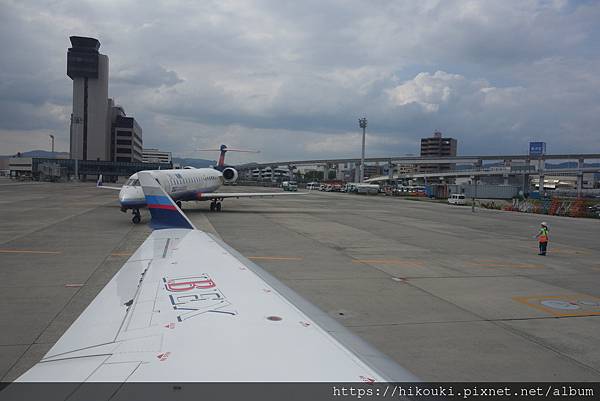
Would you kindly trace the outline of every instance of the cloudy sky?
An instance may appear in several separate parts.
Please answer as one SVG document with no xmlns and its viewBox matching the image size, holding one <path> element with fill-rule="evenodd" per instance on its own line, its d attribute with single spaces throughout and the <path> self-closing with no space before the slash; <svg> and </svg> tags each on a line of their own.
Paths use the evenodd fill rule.
<svg viewBox="0 0 600 401">
<path fill-rule="evenodd" d="M 71 34 L 99 38 L 102 52 L 110 57 L 109 93 L 143 128 L 144 146 L 171 150 L 177 156 L 215 158 L 194 149 L 225 145 L 263 150 L 260 155 L 232 155 L 232 162 L 355 156 L 360 153 L 359 116 L 368 117 L 367 156 L 417 154 L 419 139 L 437 129 L 459 140 L 459 154 L 526 153 L 529 140 L 546 140 L 549 152 L 600 152 L 600 1 L 521 0 L 505 1 L 395 0 L 212 1 L 122 0 L 82 1 L 0 0 L 0 154 L 49 147 L 48 133 L 55 133 L 57 150 L 68 150 L 68 123 L 71 110 L 71 81 L 66 75 L 66 52 Z"/>
</svg>

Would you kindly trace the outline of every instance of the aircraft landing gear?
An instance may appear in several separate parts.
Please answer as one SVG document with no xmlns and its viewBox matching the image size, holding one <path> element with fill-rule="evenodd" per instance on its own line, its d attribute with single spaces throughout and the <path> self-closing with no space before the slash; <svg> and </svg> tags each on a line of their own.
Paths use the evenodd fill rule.
<svg viewBox="0 0 600 401">
<path fill-rule="evenodd" d="M 133 216 L 132 218 L 132 222 L 135 224 L 139 224 L 141 221 L 141 217 L 139 209 L 133 209 L 132 212 Z"/>
<path fill-rule="evenodd" d="M 222 208 L 221 203 L 221 202 L 215 200 L 211 202 L 210 206 L 210 210 L 211 212 L 215 211 L 220 212 Z"/>
<path fill-rule="evenodd" d="M 182 206 L 182 202 L 180 201 L 176 201 L 176 204 L 181 210 Z"/>
</svg>

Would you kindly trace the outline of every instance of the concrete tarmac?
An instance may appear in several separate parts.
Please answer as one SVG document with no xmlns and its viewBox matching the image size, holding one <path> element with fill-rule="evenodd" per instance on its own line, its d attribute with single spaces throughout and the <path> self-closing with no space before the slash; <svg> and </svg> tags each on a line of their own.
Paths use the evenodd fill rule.
<svg viewBox="0 0 600 401">
<path fill-rule="evenodd" d="M 434 381 L 600 381 L 600 286 L 600 246 L 600 220 L 578 219 L 476 209 L 475 214 L 467 207 L 365 195 L 314 192 L 300 197 L 226 200 L 221 213 L 208 213 L 208 203 L 184 203 L 184 210 L 198 227 L 215 234 L 422 379 Z M 4 301 L 0 305 L 0 374 L 3 381 L 13 380 L 39 360 L 150 233 L 147 224 L 133 225 L 129 216 L 120 212 L 115 191 L 96 189 L 92 183 L 13 183 L 0 179 L 0 283 Z M 542 219 L 549 223 L 551 241 L 548 256 L 538 256 L 534 236 Z M 234 187 L 224 190 L 255 191 L 262 189 Z M 143 212 L 144 223 L 150 218 Z"/>
</svg>

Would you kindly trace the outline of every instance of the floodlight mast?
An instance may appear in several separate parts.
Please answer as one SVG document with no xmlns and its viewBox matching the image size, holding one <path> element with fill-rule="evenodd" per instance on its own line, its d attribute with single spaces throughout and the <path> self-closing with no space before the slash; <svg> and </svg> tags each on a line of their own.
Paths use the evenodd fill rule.
<svg viewBox="0 0 600 401">
<path fill-rule="evenodd" d="M 364 117 L 363 118 L 359 118 L 359 125 L 363 132 L 362 133 L 362 150 L 361 155 L 360 174 L 359 181 L 361 184 L 364 180 L 364 176 L 365 168 L 364 170 L 365 156 L 365 140 L 367 123 L 367 119 L 368 118 Z"/>
</svg>

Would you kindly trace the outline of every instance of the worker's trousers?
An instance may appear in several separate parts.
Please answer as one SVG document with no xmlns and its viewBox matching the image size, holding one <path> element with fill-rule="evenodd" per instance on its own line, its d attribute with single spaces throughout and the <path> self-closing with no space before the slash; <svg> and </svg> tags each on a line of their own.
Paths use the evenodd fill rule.
<svg viewBox="0 0 600 401">
<path fill-rule="evenodd" d="M 546 255 L 548 242 L 539 242 L 539 254 L 542 255 Z"/>
</svg>

